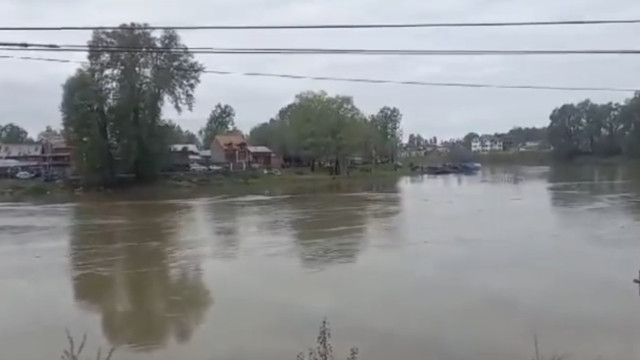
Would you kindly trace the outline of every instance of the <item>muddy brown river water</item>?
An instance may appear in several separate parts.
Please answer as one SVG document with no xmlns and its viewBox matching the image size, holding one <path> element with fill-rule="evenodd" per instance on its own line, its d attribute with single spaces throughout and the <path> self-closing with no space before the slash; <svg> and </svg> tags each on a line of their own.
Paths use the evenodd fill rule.
<svg viewBox="0 0 640 360">
<path fill-rule="evenodd" d="M 533 358 L 535 337 L 544 356 L 567 354 L 573 359 L 640 360 L 640 299 L 638 286 L 632 282 L 640 267 L 640 170 L 628 167 L 522 167 L 518 168 L 485 168 L 478 176 L 458 176 L 402 178 L 399 182 L 313 189 L 305 193 L 281 191 L 256 195 L 177 198 L 168 196 L 119 196 L 62 204 L 0 203 L 0 360 L 40 360 L 57 358 L 66 343 L 65 328 L 78 336 L 87 333 L 87 351 L 118 344 L 114 360 L 295 359 L 296 355 L 314 344 L 318 326 L 325 316 L 330 320 L 336 357 L 345 359 L 351 346 L 359 347 L 362 360 L 415 359 L 456 360 L 508 360 Z"/>
</svg>

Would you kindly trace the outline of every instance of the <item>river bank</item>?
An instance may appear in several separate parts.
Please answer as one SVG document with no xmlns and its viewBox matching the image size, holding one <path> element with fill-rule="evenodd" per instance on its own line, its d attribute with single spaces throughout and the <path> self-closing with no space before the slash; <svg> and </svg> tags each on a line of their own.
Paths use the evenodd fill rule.
<svg viewBox="0 0 640 360">
<path fill-rule="evenodd" d="M 636 164 L 640 162 L 639 159 L 626 156 L 617 156 L 603 157 L 591 155 L 582 155 L 571 158 L 559 158 L 550 151 L 513 151 L 511 152 L 466 153 L 464 154 L 453 153 L 437 154 L 431 154 L 424 156 L 407 158 L 402 161 L 406 164 L 411 163 L 424 166 L 437 165 L 444 163 L 471 162 L 479 163 L 485 165 L 510 165 L 533 166 L 564 165 L 570 166 L 577 165 L 591 165 L 595 166 L 604 165 L 619 165 Z"/>
<path fill-rule="evenodd" d="M 359 171 L 340 176 L 333 176 L 320 172 L 312 173 L 306 170 L 285 171 L 279 175 L 250 172 L 238 172 L 222 174 L 205 172 L 175 173 L 165 174 L 154 183 L 139 184 L 131 183 L 110 189 L 87 189 L 66 183 L 47 183 L 37 179 L 32 180 L 0 179 L 0 201 L 9 202 L 31 201 L 38 202 L 49 202 L 72 201 L 83 198 L 99 198 L 137 194 L 151 197 L 156 195 L 184 197 L 189 195 L 256 194 L 286 194 L 306 192 L 313 190 L 344 190 L 369 187 L 376 188 L 381 184 L 393 184 L 402 176 L 411 175 L 407 169 L 395 171 L 387 168 L 381 168 L 366 172 Z"/>
</svg>

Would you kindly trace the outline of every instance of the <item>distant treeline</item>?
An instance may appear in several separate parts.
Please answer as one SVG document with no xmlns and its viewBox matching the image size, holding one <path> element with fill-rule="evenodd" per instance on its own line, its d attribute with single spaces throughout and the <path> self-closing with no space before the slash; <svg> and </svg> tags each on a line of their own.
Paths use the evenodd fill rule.
<svg viewBox="0 0 640 360">
<path fill-rule="evenodd" d="M 640 155 L 640 91 L 631 98 L 626 100 L 622 104 L 618 103 L 596 104 L 587 99 L 577 104 L 565 104 L 555 109 L 550 116 L 550 123 L 548 129 L 548 137 L 556 155 L 561 157 L 570 158 L 582 155 L 592 155 L 604 157 L 622 155 L 633 157 Z"/>
<path fill-rule="evenodd" d="M 507 150 L 531 142 L 539 143 L 541 149 L 551 147 L 554 156 L 558 158 L 570 159 L 584 155 L 600 157 L 609 157 L 621 155 L 629 157 L 640 157 L 640 91 L 631 98 L 626 100 L 622 103 L 613 103 L 599 104 L 592 102 L 588 99 L 576 104 L 565 104 L 551 111 L 549 127 L 517 127 L 504 134 L 497 133 L 493 135 L 502 139 Z M 479 136 L 475 133 L 469 133 L 464 138 L 465 145 L 469 149 L 471 140 Z"/>
</svg>

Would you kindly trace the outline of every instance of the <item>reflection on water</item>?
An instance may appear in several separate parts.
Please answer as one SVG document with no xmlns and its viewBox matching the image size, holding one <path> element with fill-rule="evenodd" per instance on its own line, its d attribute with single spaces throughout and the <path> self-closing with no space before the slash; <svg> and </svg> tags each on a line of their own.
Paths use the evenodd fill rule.
<svg viewBox="0 0 640 360">
<path fill-rule="evenodd" d="M 293 199 L 289 204 L 297 216 L 291 219 L 291 226 L 293 230 L 299 255 L 303 263 L 311 267 L 333 262 L 350 262 L 355 260 L 363 245 L 367 215 L 364 206 L 366 197 L 357 196 L 347 196 L 338 203 L 330 197 L 308 197 L 304 196 Z"/>
<path fill-rule="evenodd" d="M 226 258 L 235 258 L 239 249 L 240 242 L 239 225 L 241 220 L 238 213 L 238 208 L 237 204 L 231 201 L 212 201 L 208 206 L 208 213 L 207 222 L 211 225 L 213 236 L 215 243 L 215 253 L 217 257 Z"/>
<path fill-rule="evenodd" d="M 567 354 L 576 359 L 640 359 L 640 299 L 633 281 L 640 266 L 640 170 L 632 167 L 512 167 L 486 167 L 476 176 L 411 177 L 392 182 L 337 182 L 327 185 L 297 184 L 250 195 L 191 194 L 195 197 L 169 200 L 159 193 L 55 206 L 0 204 L 0 291 L 10 296 L 0 296 L 0 354 L 9 359 L 43 359 L 64 344 L 64 327 L 75 333 L 87 331 L 92 342 L 123 345 L 114 360 L 235 359 L 279 360 L 292 357 L 313 341 L 319 321 L 327 315 L 333 326 L 335 348 L 340 355 L 351 346 L 359 346 L 363 359 L 513 360 L 533 357 L 533 335 L 537 335 L 544 355 Z"/>
<path fill-rule="evenodd" d="M 638 197 L 640 193 L 640 170 L 633 167 L 619 167 L 615 166 L 601 167 L 577 166 L 552 167 L 549 173 L 549 186 L 552 204 L 558 207 L 582 207 L 586 209 L 609 208 L 618 208 L 624 204 L 627 211 L 640 213 L 640 203 Z"/>
<path fill-rule="evenodd" d="M 76 217 L 72 231 L 70 255 L 72 263 L 74 297 L 88 308 L 101 314 L 104 334 L 113 345 L 127 344 L 136 348 L 148 350 L 165 344 L 172 335 L 178 342 L 188 341 L 212 302 L 210 294 L 203 282 L 197 259 L 192 258 L 181 250 L 179 240 L 175 238 L 175 225 L 181 206 L 168 203 L 158 206 L 154 204 L 116 204 L 98 206 L 78 206 L 75 210 Z"/>
</svg>

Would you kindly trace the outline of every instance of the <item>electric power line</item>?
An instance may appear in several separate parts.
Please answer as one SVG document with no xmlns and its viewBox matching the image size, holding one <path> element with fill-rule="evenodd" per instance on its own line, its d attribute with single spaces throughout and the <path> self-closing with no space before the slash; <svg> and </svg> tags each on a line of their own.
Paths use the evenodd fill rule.
<svg viewBox="0 0 640 360">
<path fill-rule="evenodd" d="M 491 56 L 572 55 L 640 55 L 640 49 L 585 49 L 551 50 L 544 49 L 532 50 L 441 50 L 415 49 L 347 49 L 325 48 L 222 48 L 212 47 L 172 48 L 160 47 L 148 48 L 140 47 L 106 46 L 92 47 L 85 45 L 30 44 L 26 43 L 14 43 L 15 45 L 4 45 L 0 44 L 0 50 L 5 51 L 71 52 L 84 52 L 95 51 L 111 53 L 175 53 L 188 52 L 194 54 L 232 55 L 359 55 L 400 56 Z"/>
<path fill-rule="evenodd" d="M 498 22 L 460 22 L 406 23 L 341 24 L 313 24 L 269 25 L 147 25 L 144 29 L 155 30 L 289 30 L 293 29 L 300 30 L 337 29 L 379 29 L 402 28 L 433 28 L 466 27 L 506 27 L 529 26 L 572 26 L 640 24 L 640 19 L 602 19 L 598 20 L 576 20 L 554 21 L 520 21 Z M 123 25 L 119 26 L 0 26 L 0 31 L 83 31 L 129 29 L 138 29 L 142 27 Z"/>
<path fill-rule="evenodd" d="M 437 82 L 411 81 L 388 80 L 382 79 L 353 78 L 318 76 L 296 75 L 253 72 L 237 72 L 210 70 L 206 70 L 205 73 L 210 73 L 222 75 L 237 75 L 248 76 L 271 77 L 290 79 L 299 79 L 329 81 L 352 82 L 362 83 L 381 84 L 410 85 L 440 87 L 486 88 L 507 89 L 549 90 L 568 91 L 597 91 L 620 92 L 635 92 L 639 89 L 598 87 L 576 87 L 554 86 L 520 85 L 489 84 L 475 83 Z"/>
<path fill-rule="evenodd" d="M 511 89 L 520 90 L 542 90 L 565 91 L 594 91 L 617 92 L 631 92 L 640 91 L 640 87 L 636 89 L 626 88 L 598 87 L 581 87 L 559 86 L 535 85 L 519 85 L 472 83 L 442 82 L 409 81 L 381 79 L 336 77 L 328 76 L 316 76 L 285 74 L 254 72 L 239 72 L 216 70 L 204 70 L 203 72 L 208 74 L 223 75 L 234 75 L 256 77 L 264 77 L 288 79 L 347 82 L 359 83 L 378 84 L 406 85 L 417 86 L 440 87 L 477 88 Z M 86 61 L 52 58 L 22 56 L 0 55 L 0 59 L 10 59 L 51 62 L 80 64 L 87 65 Z"/>
</svg>

